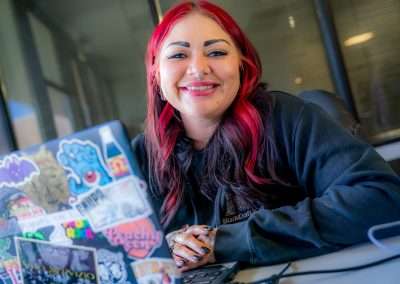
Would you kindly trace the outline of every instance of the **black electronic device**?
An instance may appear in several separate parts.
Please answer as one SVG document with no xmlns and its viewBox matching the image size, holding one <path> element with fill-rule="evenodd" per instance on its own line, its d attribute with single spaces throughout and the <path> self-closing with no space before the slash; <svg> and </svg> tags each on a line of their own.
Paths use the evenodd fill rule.
<svg viewBox="0 0 400 284">
<path fill-rule="evenodd" d="M 193 270 L 188 271 L 183 273 L 183 283 L 188 284 L 210 284 L 225 283 L 229 281 L 234 277 L 237 272 L 239 268 L 238 262 L 228 262 L 230 263 L 225 263 L 209 265 Z"/>
</svg>

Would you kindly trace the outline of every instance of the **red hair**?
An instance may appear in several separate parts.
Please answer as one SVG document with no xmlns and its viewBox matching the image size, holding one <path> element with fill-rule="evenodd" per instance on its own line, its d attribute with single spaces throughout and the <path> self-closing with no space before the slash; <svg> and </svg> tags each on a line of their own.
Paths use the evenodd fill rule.
<svg viewBox="0 0 400 284">
<path fill-rule="evenodd" d="M 206 1 L 186 1 L 179 4 L 169 10 L 152 34 L 147 47 L 146 60 L 148 99 L 145 136 L 150 165 L 154 172 L 155 181 L 159 189 L 159 193 L 165 197 L 160 213 L 162 223 L 168 224 L 178 208 L 183 196 L 183 181 L 181 171 L 173 153 L 178 137 L 184 130 L 182 123 L 177 118 L 178 114 L 170 104 L 162 99 L 159 86 L 156 79 L 158 69 L 157 56 L 164 40 L 176 23 L 185 16 L 193 12 L 198 12 L 215 20 L 231 37 L 240 51 L 242 60 L 240 68 L 241 82 L 238 94 L 229 109 L 229 115 L 227 114 L 219 128 L 230 141 L 236 151 L 241 151 L 244 158 L 239 166 L 245 174 L 245 183 L 252 184 L 263 184 L 271 181 L 256 174 L 257 160 L 258 155 L 264 151 L 263 146 L 264 129 L 259 113 L 249 99 L 259 84 L 262 71 L 260 59 L 254 47 L 230 15 L 219 7 Z"/>
</svg>

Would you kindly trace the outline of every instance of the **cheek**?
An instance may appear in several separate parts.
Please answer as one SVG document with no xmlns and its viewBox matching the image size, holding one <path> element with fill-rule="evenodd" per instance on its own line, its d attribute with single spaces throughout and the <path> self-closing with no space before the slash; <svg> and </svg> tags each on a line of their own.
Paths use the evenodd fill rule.
<svg viewBox="0 0 400 284">
<path fill-rule="evenodd" d="M 225 88 L 234 93 L 231 95 L 236 95 L 237 91 L 239 90 L 240 84 L 240 74 L 238 70 L 230 68 L 229 69 L 227 68 L 224 73 L 225 75 L 224 82 L 225 80 Z"/>
<path fill-rule="evenodd" d="M 179 65 L 175 64 L 171 64 L 165 63 L 164 64 L 160 64 L 160 81 L 161 85 L 165 87 L 170 88 L 176 85 L 179 81 L 182 76 L 182 69 Z"/>
<path fill-rule="evenodd" d="M 219 77 L 227 83 L 228 83 L 232 85 L 236 85 L 240 84 L 240 78 L 239 65 L 231 62 L 232 63 L 226 64 L 222 66 L 216 66 L 215 70 L 219 70 L 217 72 L 219 73 Z"/>
</svg>

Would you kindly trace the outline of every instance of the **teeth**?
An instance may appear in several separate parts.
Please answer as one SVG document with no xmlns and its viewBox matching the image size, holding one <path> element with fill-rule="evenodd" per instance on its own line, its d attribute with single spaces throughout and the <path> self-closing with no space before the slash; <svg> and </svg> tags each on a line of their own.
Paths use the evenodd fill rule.
<svg viewBox="0 0 400 284">
<path fill-rule="evenodd" d="M 189 86 L 186 88 L 190 91 L 201 91 L 208 90 L 213 88 L 213 85 L 210 85 L 206 86 Z"/>
</svg>

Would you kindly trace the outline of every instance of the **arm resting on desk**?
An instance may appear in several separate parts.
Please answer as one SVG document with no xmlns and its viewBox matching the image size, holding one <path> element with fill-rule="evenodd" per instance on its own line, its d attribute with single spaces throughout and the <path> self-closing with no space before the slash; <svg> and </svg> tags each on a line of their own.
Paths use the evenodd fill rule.
<svg viewBox="0 0 400 284">
<path fill-rule="evenodd" d="M 305 104 L 299 109 L 297 103 L 293 104 L 287 103 L 275 106 L 274 126 L 280 157 L 284 157 L 288 167 L 294 174 L 298 183 L 306 192 L 307 197 L 294 206 L 286 206 L 274 209 L 261 209 L 251 215 L 246 221 L 234 224 L 222 225 L 218 231 L 216 241 L 216 255 L 217 261 L 239 260 L 253 264 L 272 264 L 321 254 L 367 240 L 367 231 L 372 225 L 400 220 L 400 179 L 369 145 L 352 136 L 313 105 Z"/>
</svg>

